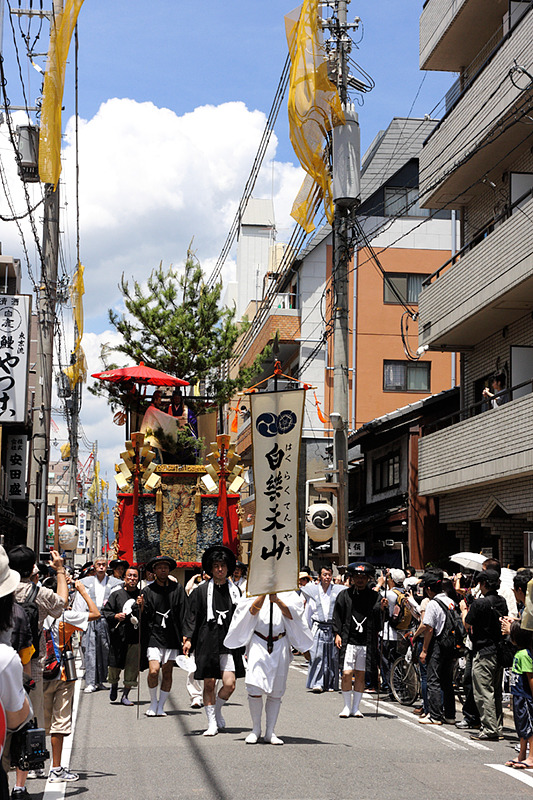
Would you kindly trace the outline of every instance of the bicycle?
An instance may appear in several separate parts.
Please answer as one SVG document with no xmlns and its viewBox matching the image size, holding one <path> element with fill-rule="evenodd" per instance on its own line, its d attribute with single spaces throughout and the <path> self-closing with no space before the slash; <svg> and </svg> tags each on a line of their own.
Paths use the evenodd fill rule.
<svg viewBox="0 0 533 800">
<path fill-rule="evenodd" d="M 392 663 L 390 683 L 392 693 L 397 702 L 403 705 L 413 705 L 416 700 L 420 697 L 421 685 L 420 674 L 416 647 L 413 641 L 412 635 L 409 634 L 403 637 L 404 641 L 407 646 L 404 654 L 400 656 Z"/>
</svg>

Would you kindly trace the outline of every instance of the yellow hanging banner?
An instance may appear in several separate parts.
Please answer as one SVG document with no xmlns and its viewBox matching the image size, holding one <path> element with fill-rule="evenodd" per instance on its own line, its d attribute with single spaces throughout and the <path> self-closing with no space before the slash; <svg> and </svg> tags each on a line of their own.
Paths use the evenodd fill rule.
<svg viewBox="0 0 533 800">
<path fill-rule="evenodd" d="M 76 338 L 73 351 L 73 363 L 63 371 L 67 375 L 72 391 L 78 382 L 84 382 L 87 377 L 87 368 L 86 359 L 81 344 L 83 334 L 84 318 L 83 307 L 84 281 L 83 277 L 84 273 L 84 268 L 82 264 L 78 262 L 78 267 L 73 277 L 72 282 L 69 288 L 73 311 L 73 315 L 75 324 Z"/>
<path fill-rule="evenodd" d="M 345 124 L 345 118 L 337 88 L 328 76 L 326 55 L 318 22 L 318 0 L 304 0 L 303 4 L 285 17 L 286 32 L 291 62 L 288 108 L 290 137 L 295 153 L 307 174 L 292 209 L 291 216 L 309 233 L 314 229 L 313 216 L 319 200 L 323 199 L 325 212 L 329 223 L 333 221 L 332 181 L 325 150 L 328 134 L 335 126 Z"/>
<path fill-rule="evenodd" d="M 52 17 L 51 24 L 50 43 L 44 83 L 39 144 L 39 175 L 41 182 L 57 185 L 61 170 L 61 114 L 64 86 L 66 63 L 71 40 L 83 0 L 65 0 L 64 11 L 59 15 Z"/>
</svg>

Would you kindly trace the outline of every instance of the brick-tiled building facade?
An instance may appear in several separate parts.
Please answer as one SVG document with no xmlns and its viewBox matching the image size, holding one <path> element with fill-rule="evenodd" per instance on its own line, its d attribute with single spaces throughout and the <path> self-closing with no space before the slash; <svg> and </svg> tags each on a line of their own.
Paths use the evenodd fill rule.
<svg viewBox="0 0 533 800">
<path fill-rule="evenodd" d="M 432 209 L 453 208 L 461 220 L 462 241 L 457 257 L 443 265 L 423 287 L 419 301 L 419 344 L 434 351 L 444 350 L 461 352 L 461 414 L 447 427 L 424 436 L 420 444 L 420 489 L 439 501 L 441 521 L 462 549 L 488 552 L 515 567 L 530 562 L 529 531 L 533 529 L 533 247 L 533 134 L 529 123 L 533 102 L 520 80 L 521 66 L 530 65 L 533 54 L 533 9 L 530 3 L 485 3 L 480 0 L 463 0 L 449 7 L 438 0 L 426 0 L 420 22 L 420 67 L 461 73 L 448 95 L 446 114 L 428 138 L 420 154 L 421 205 Z M 495 408 L 483 398 L 483 391 L 497 374 L 504 377 L 505 391 Z"/>
</svg>

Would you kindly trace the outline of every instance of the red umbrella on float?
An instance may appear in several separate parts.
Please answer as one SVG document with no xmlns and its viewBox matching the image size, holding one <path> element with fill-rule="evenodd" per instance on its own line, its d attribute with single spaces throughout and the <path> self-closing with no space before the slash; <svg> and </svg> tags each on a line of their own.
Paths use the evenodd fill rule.
<svg viewBox="0 0 533 800">
<path fill-rule="evenodd" d="M 139 384 L 158 386 L 186 386 L 190 385 L 188 381 L 173 376 L 155 369 L 146 366 L 143 361 L 137 366 L 128 367 L 115 369 L 93 374 L 91 377 L 101 380 L 109 381 L 115 383 L 119 383 L 131 380 Z"/>
</svg>

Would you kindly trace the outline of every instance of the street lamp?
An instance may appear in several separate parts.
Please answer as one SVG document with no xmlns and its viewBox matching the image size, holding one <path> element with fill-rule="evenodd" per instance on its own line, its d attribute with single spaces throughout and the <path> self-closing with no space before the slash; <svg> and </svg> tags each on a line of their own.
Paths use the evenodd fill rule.
<svg viewBox="0 0 533 800">
<path fill-rule="evenodd" d="M 330 419 L 332 426 L 335 431 L 339 431 L 344 430 L 344 422 L 340 413 L 336 412 L 332 412 L 330 415 Z"/>
</svg>

